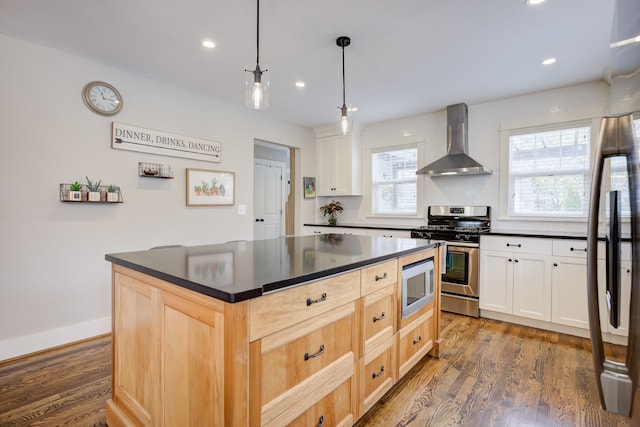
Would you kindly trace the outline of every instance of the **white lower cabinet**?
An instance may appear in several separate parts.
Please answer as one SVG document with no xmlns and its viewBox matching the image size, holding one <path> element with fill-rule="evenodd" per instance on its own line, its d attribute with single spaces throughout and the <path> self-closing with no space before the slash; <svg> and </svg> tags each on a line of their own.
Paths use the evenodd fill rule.
<svg viewBox="0 0 640 427">
<path fill-rule="evenodd" d="M 535 319 L 547 321 L 551 320 L 551 280 L 550 259 L 549 255 L 530 253 L 523 253 L 487 250 L 481 250 L 480 269 L 481 274 L 480 285 L 480 309 L 488 310 Z"/>
<path fill-rule="evenodd" d="M 552 285 L 553 283 L 552 300 L 552 322 L 565 325 L 589 329 L 586 263 L 586 259 L 566 257 L 554 257 L 553 262 Z"/>
<path fill-rule="evenodd" d="M 510 315 L 516 323 L 519 317 L 540 320 L 554 324 L 589 330 L 586 253 L 586 240 L 558 239 L 498 236 L 482 236 L 480 248 L 480 309 Z M 631 284 L 631 263 L 629 246 L 622 244 L 621 281 L 621 294 L 620 327 L 614 328 L 609 322 L 606 297 L 605 263 L 604 259 L 598 259 L 600 315 L 602 332 L 624 336 L 628 336 L 630 290 Z M 604 243 L 599 246 L 598 258 L 604 255 Z"/>
</svg>

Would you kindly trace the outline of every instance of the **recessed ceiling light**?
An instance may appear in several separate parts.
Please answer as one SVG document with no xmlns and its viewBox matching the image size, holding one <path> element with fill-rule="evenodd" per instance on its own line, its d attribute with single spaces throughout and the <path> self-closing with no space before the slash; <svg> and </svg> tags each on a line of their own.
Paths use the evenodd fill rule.
<svg viewBox="0 0 640 427">
<path fill-rule="evenodd" d="M 550 65 L 555 63 L 556 62 L 556 58 L 547 58 L 541 61 L 542 66 L 543 65 Z"/>
<path fill-rule="evenodd" d="M 411 136 L 411 133 L 407 131 L 404 131 L 402 135 L 405 137 Z"/>
<path fill-rule="evenodd" d="M 301 88 L 305 87 L 306 85 L 306 83 L 302 81 L 297 81 L 295 84 L 296 87 Z"/>
<path fill-rule="evenodd" d="M 209 40 L 203 40 L 201 45 L 207 48 L 212 49 L 216 47 L 216 45 L 213 41 Z"/>
<path fill-rule="evenodd" d="M 545 2 L 545 0 L 525 0 L 525 4 L 528 6 L 535 6 Z"/>
</svg>

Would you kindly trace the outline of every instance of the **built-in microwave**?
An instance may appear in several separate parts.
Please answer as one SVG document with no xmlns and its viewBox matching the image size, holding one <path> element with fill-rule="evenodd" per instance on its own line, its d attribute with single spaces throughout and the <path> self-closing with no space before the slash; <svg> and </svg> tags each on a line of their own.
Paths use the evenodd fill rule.
<svg viewBox="0 0 640 427">
<path fill-rule="evenodd" d="M 417 311 L 433 300 L 434 294 L 434 258 L 428 258 L 403 266 L 402 269 L 402 319 Z"/>
</svg>

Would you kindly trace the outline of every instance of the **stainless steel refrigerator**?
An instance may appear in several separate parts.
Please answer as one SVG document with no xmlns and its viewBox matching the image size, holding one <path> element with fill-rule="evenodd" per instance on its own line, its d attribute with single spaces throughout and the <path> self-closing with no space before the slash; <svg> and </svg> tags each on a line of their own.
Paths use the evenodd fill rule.
<svg viewBox="0 0 640 427">
<path fill-rule="evenodd" d="M 616 0 L 612 29 L 610 67 L 611 115 L 602 119 L 592 170 L 587 243 L 587 277 L 590 330 L 594 367 L 602 407 L 608 411 L 632 418 L 632 425 L 640 425 L 640 332 L 640 147 L 636 127 L 640 118 L 640 43 L 635 38 L 640 36 L 640 0 Z M 625 361 L 606 360 L 602 336 L 602 325 L 610 324 L 613 328 L 619 328 L 622 318 L 628 319 L 628 334 Z M 620 162 L 620 158 L 626 160 L 627 189 L 620 191 L 610 191 L 612 162 Z M 621 292 L 621 242 L 631 247 L 630 291 Z M 605 241 L 605 267 L 598 259 L 598 242 Z M 600 310 L 599 303 L 606 305 L 606 310 Z M 599 301 L 599 287 L 601 296 L 606 296 Z"/>
</svg>

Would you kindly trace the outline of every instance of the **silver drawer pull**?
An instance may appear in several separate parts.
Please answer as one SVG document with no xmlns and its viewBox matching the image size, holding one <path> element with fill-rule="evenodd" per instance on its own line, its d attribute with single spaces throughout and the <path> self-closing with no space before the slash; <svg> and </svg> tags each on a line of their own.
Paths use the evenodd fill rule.
<svg viewBox="0 0 640 427">
<path fill-rule="evenodd" d="M 321 345 L 320 346 L 319 351 L 314 354 L 309 354 L 307 351 L 304 355 L 304 360 L 306 361 L 312 358 L 318 357 L 319 356 L 323 354 L 325 349 L 324 344 L 323 344 Z"/>
<path fill-rule="evenodd" d="M 308 298 L 307 297 L 306 305 L 309 306 L 315 303 L 318 303 L 326 300 L 327 296 L 327 294 L 326 293 L 322 293 L 321 298 L 313 300 L 314 299 Z"/>
<path fill-rule="evenodd" d="M 320 416 L 318 422 L 317 427 L 323 427 L 324 425 L 324 416 Z"/>
<path fill-rule="evenodd" d="M 570 247 L 570 251 L 584 251 L 586 254 L 587 250 L 586 248 L 576 248 Z"/>
<path fill-rule="evenodd" d="M 388 276 L 386 272 L 381 276 L 375 275 L 375 281 L 380 281 L 378 280 L 386 279 Z"/>
<path fill-rule="evenodd" d="M 422 342 L 422 336 L 419 336 L 417 340 L 414 339 L 413 342 L 414 345 L 418 344 Z"/>
<path fill-rule="evenodd" d="M 383 375 L 385 371 L 385 369 L 384 365 L 382 365 L 379 372 L 377 374 L 376 372 L 372 373 L 372 378 L 374 379 Z"/>
<path fill-rule="evenodd" d="M 373 316 L 373 323 L 374 323 L 378 321 L 382 320 L 386 318 L 386 315 L 383 311 L 379 317 Z"/>
<path fill-rule="evenodd" d="M 519 248 L 523 246 L 520 244 L 513 244 L 507 243 L 506 246 L 509 247 L 517 247 Z"/>
</svg>

